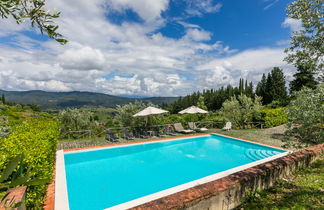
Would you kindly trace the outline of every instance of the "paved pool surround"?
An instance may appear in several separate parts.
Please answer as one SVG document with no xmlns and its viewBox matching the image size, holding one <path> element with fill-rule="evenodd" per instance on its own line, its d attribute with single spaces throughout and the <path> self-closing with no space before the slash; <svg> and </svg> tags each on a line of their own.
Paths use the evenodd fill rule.
<svg viewBox="0 0 324 210">
<path fill-rule="evenodd" d="M 257 188 L 264 189 L 270 186 L 279 178 L 287 176 L 298 167 L 303 166 L 308 166 L 317 157 L 324 152 L 324 143 L 304 150 L 298 151 L 283 157 L 255 166 L 235 173 L 217 180 L 196 186 L 190 188 L 143 204 L 131 209 L 218 209 L 226 209 L 233 208 L 239 205 L 246 192 Z M 132 144 L 168 140 L 182 138 L 185 136 L 160 139 L 157 139 L 145 141 L 138 141 L 90 147 L 65 150 L 63 151 L 72 151 L 105 147 L 109 147 Z M 49 210 L 55 209 L 55 181 L 48 186 L 46 202 L 44 204 L 44 209 Z M 196 135 L 186 136 L 185 137 L 192 137 L 208 135 L 211 134 L 200 134 Z M 239 140 L 242 140 L 260 144 L 260 143 L 242 139 Z"/>
</svg>

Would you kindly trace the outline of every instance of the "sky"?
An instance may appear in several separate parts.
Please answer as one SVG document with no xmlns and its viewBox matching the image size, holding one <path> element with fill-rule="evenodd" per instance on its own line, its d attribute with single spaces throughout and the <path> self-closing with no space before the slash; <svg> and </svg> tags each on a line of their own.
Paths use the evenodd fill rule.
<svg viewBox="0 0 324 210">
<path fill-rule="evenodd" d="M 115 95 L 160 96 L 179 96 L 205 89 L 216 89 L 229 84 L 236 86 L 241 77 L 256 84 L 264 73 L 268 73 L 273 67 L 278 66 L 284 70 L 287 81 L 291 80 L 295 70 L 292 66 L 283 61 L 285 56 L 284 49 L 288 46 L 291 33 L 301 27 L 299 21 L 286 17 L 285 9 L 292 0 L 99 0 L 47 0 L 46 8 L 60 10 L 61 16 L 56 21 L 59 26 L 59 31 L 70 42 L 63 46 L 43 35 L 36 29 L 31 27 L 28 21 L 18 26 L 12 19 L 0 19 L 0 89 L 10 90 L 81 91 L 98 92 Z"/>
</svg>

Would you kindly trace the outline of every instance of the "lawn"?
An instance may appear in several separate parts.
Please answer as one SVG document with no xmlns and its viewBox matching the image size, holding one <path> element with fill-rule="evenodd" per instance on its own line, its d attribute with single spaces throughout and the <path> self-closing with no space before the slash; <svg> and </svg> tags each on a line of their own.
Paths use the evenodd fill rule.
<svg viewBox="0 0 324 210">
<path fill-rule="evenodd" d="M 324 209 L 324 155 L 323 155 L 310 166 L 312 167 L 297 169 L 289 179 L 279 180 L 275 186 L 263 191 L 258 191 L 247 196 L 244 203 L 236 209 Z"/>
<path fill-rule="evenodd" d="M 285 125 L 275 127 L 266 129 L 245 129 L 235 130 L 223 131 L 220 129 L 211 130 L 214 132 L 230 136 L 258 142 L 271 145 L 282 147 L 285 143 L 285 142 L 281 140 L 284 138 L 284 131 L 286 130 Z"/>
</svg>

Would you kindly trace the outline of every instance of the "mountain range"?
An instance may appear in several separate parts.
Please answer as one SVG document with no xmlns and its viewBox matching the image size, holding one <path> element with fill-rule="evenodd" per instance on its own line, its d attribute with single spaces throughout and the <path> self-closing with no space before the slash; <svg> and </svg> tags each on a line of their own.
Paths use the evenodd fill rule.
<svg viewBox="0 0 324 210">
<path fill-rule="evenodd" d="M 121 105 L 137 101 L 141 101 L 145 103 L 152 103 L 158 105 L 171 103 L 178 99 L 178 97 L 150 97 L 140 98 L 135 96 L 134 98 L 128 97 L 110 95 L 102 93 L 88 92 L 75 91 L 69 92 L 48 92 L 39 90 L 23 91 L 10 91 L 0 90 L 0 94 L 5 96 L 6 101 L 11 102 L 27 104 L 35 104 L 39 105 L 43 109 L 61 109 L 69 107 L 96 106 L 101 106 L 114 108 L 118 105 Z"/>
</svg>

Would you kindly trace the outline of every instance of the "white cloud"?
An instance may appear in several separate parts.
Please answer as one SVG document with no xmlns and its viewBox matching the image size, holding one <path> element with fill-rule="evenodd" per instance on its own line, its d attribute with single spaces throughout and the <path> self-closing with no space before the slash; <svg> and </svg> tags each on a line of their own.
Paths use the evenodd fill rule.
<svg viewBox="0 0 324 210">
<path fill-rule="evenodd" d="M 179 21 L 177 22 L 183 26 L 183 27 L 188 28 L 196 28 L 200 29 L 201 27 L 199 25 L 193 24 L 188 23 L 183 21 Z"/>
<path fill-rule="evenodd" d="M 300 20 L 287 17 L 282 24 L 282 27 L 287 28 L 289 28 L 292 32 L 294 31 L 298 31 L 302 29 L 302 22 Z"/>
<path fill-rule="evenodd" d="M 118 11 L 122 12 L 126 9 L 131 9 L 137 13 L 142 19 L 148 22 L 153 21 L 159 18 L 162 11 L 164 11 L 168 8 L 169 0 L 109 0 L 108 3 L 111 8 Z"/>
<path fill-rule="evenodd" d="M 278 41 L 275 43 L 279 46 L 286 46 L 290 44 L 290 40 L 281 40 L 279 41 Z"/>
<path fill-rule="evenodd" d="M 275 5 L 275 4 L 279 2 L 279 0 L 265 0 L 263 1 L 267 3 L 267 4 L 264 8 L 264 10 L 266 10 L 270 8 Z"/>
<path fill-rule="evenodd" d="M 104 56 L 100 50 L 98 49 L 94 49 L 88 46 L 84 47 L 83 47 L 76 49 L 70 49 L 66 50 L 63 54 L 59 55 L 58 58 L 60 61 L 60 65 L 65 69 L 72 69 L 85 70 L 102 69 L 105 62 L 105 60 Z"/>
<path fill-rule="evenodd" d="M 215 13 L 219 11 L 221 9 L 222 5 L 221 3 L 214 3 L 213 0 L 187 0 L 187 7 L 186 11 L 189 15 L 200 16 L 206 13 Z"/>
<path fill-rule="evenodd" d="M 283 49 L 257 49 L 239 52 L 224 46 L 222 42 L 209 43 L 212 34 L 198 26 L 184 22 L 180 22 L 185 28 L 186 33 L 181 39 L 173 39 L 156 32 L 164 23 L 161 13 L 168 8 L 168 1 L 145 0 L 140 1 L 122 0 L 118 1 L 94 0 L 55 0 L 47 2 L 49 8 L 55 8 L 63 13 L 58 22 L 60 26 L 59 32 L 65 35 L 70 42 L 63 47 L 54 41 L 37 41 L 18 33 L 22 28 L 10 25 L 15 23 L 6 22 L 7 26 L 0 27 L 0 36 L 14 35 L 15 46 L 0 45 L 0 89 L 17 90 L 25 90 L 38 89 L 54 91 L 66 91 L 77 90 L 101 92 L 111 94 L 127 94 L 165 96 L 183 95 L 204 88 L 216 88 L 229 84 L 235 85 L 240 76 L 256 82 L 262 73 L 269 70 L 274 66 L 287 66 L 282 60 L 284 56 Z M 122 12 L 126 9 L 133 9 L 145 22 L 141 24 L 134 22 L 124 22 L 120 25 L 114 24 L 107 19 L 107 7 Z M 196 5 L 199 12 L 216 12 L 218 4 L 208 0 L 206 1 L 191 1 L 191 5 Z"/>
<path fill-rule="evenodd" d="M 186 31 L 186 35 L 183 37 L 186 39 L 190 39 L 194 41 L 207 41 L 211 39 L 211 33 L 209 32 L 197 29 L 189 29 Z"/>
<path fill-rule="evenodd" d="M 280 48 L 276 49 L 270 48 L 261 48 L 259 49 L 247 50 L 234 55 L 219 59 L 214 59 L 207 63 L 201 65 L 197 67 L 198 71 L 205 72 L 205 74 L 201 73 L 200 80 L 202 85 L 204 80 L 206 82 L 204 88 L 210 88 L 214 87 L 217 83 L 216 87 L 223 86 L 228 84 L 237 85 L 238 78 L 244 78 L 255 83 L 260 80 L 262 74 L 270 71 L 273 67 L 277 66 L 283 68 L 286 74 L 290 75 L 296 70 L 282 60 L 285 58 L 284 49 Z"/>
</svg>

